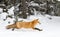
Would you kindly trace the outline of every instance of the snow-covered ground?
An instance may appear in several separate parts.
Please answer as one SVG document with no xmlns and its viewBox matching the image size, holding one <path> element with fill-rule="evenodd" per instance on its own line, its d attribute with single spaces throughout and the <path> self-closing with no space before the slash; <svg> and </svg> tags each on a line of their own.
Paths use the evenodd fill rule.
<svg viewBox="0 0 60 37">
<path fill-rule="evenodd" d="M 6 18 L 4 17 L 8 14 L 4 13 L 2 14 L 4 15 L 0 14 L 1 19 L 0 17 L 0 37 L 60 37 L 59 33 L 60 35 L 60 17 L 56 16 L 52 16 L 48 15 L 44 16 L 40 15 L 32 15 L 25 20 L 25 19 L 22 20 L 27 21 L 31 21 L 35 19 L 40 19 L 38 20 L 42 23 L 35 26 L 38 28 L 43 29 L 43 31 L 39 31 L 30 29 L 15 29 L 13 32 L 11 29 L 7 30 L 6 27 L 8 25 L 9 25 L 8 21 L 9 22 L 10 20 L 11 24 L 10 22 L 11 25 L 12 24 L 14 19 L 9 18 L 5 21 L 1 20 L 4 19 Z M 49 17 L 53 18 L 51 20 L 47 18 Z M 2 12 L 1 10 L 0 12 Z"/>
</svg>

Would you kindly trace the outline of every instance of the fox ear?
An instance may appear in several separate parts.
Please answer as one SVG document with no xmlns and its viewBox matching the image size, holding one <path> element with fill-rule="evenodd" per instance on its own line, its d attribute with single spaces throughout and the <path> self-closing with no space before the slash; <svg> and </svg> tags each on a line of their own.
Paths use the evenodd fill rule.
<svg viewBox="0 0 60 37">
<path fill-rule="evenodd" d="M 37 18 L 36 20 L 38 20 Z"/>
</svg>

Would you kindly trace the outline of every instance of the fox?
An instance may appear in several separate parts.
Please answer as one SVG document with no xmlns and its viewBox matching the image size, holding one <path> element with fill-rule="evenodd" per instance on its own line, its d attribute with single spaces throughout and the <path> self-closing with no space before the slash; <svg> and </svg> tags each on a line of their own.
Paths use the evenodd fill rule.
<svg viewBox="0 0 60 37">
<path fill-rule="evenodd" d="M 14 24 L 13 24 L 6 26 L 6 29 L 10 29 L 13 28 L 12 30 L 13 32 L 16 27 L 16 29 L 27 28 L 25 29 L 29 28 L 33 28 L 31 29 L 36 30 L 42 31 L 42 29 L 36 28 L 35 29 L 35 24 L 36 26 L 38 22 L 39 23 L 42 24 L 37 20 L 39 19 L 36 19 L 30 22 L 19 22 L 19 21 Z"/>
</svg>

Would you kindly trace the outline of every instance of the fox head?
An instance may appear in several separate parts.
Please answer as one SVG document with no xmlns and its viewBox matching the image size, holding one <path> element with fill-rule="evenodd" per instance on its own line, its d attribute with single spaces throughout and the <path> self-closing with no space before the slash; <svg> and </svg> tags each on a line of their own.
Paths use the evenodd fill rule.
<svg viewBox="0 0 60 37">
<path fill-rule="evenodd" d="M 32 22 L 35 24 L 39 23 L 40 24 L 39 20 L 37 19 L 33 20 Z"/>
</svg>

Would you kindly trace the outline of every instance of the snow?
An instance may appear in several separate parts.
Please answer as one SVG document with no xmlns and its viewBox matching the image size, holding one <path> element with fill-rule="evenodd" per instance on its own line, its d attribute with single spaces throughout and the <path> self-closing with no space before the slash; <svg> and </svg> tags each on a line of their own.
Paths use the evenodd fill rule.
<svg viewBox="0 0 60 37">
<path fill-rule="evenodd" d="M 59 33 L 60 35 L 60 17 L 59 16 L 55 16 L 45 15 L 45 16 L 38 14 L 40 15 L 32 15 L 27 18 L 28 19 L 23 19 L 25 21 L 31 21 L 35 19 L 40 19 L 38 20 L 42 23 L 35 26 L 38 28 L 43 29 L 43 31 L 39 31 L 30 29 L 23 29 L 25 28 L 19 29 L 15 29 L 13 32 L 11 29 L 7 30 L 6 27 L 6 26 L 14 23 L 14 17 L 13 19 L 9 18 L 5 21 L 2 20 L 5 19 L 7 14 L 5 13 L 1 13 L 3 14 L 0 14 L 0 18 L 1 16 L 0 21 L 0 36 L 3 37 L 60 37 Z M 10 9 L 9 11 L 10 13 L 12 14 L 14 13 L 11 13 L 12 11 L 10 11 L 11 10 L 12 10 L 14 9 Z M 48 19 L 50 17 L 53 19 Z M 10 20 L 10 24 L 8 23 Z M 18 19 L 21 20 L 22 20 L 22 19 Z M 0 11 L 2 12 L 2 10 Z M 12 6 L 12 8 L 13 8 L 13 7 Z"/>
<path fill-rule="evenodd" d="M 59 1 L 60 1 L 60 0 L 57 0 Z"/>
<path fill-rule="evenodd" d="M 14 13 L 13 14 L 14 9 L 14 5 L 12 8 L 8 9 L 9 15 L 13 15 Z"/>
<path fill-rule="evenodd" d="M 29 3 L 29 6 L 40 6 L 36 3 L 34 3 L 33 1 Z"/>
<path fill-rule="evenodd" d="M 5 19 L 7 18 L 5 17 L 9 14 L 5 13 L 1 13 L 0 16 L 0 20 Z"/>
<path fill-rule="evenodd" d="M 0 8 L 0 13 L 4 11 L 2 10 L 4 9 Z"/>
</svg>

